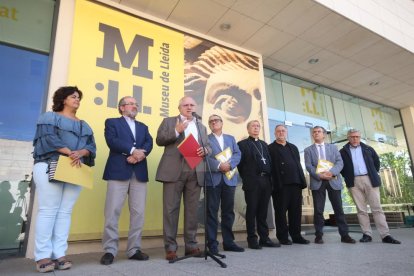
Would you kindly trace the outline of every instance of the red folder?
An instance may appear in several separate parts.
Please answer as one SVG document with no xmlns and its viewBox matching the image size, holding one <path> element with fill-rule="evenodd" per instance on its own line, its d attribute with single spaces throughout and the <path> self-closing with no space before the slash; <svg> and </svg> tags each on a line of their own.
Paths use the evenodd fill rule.
<svg viewBox="0 0 414 276">
<path fill-rule="evenodd" d="M 197 150 L 200 146 L 199 144 L 192 134 L 190 133 L 177 147 L 178 149 L 185 159 L 190 168 L 193 169 L 202 161 L 202 157 L 198 156 L 197 154 Z"/>
</svg>

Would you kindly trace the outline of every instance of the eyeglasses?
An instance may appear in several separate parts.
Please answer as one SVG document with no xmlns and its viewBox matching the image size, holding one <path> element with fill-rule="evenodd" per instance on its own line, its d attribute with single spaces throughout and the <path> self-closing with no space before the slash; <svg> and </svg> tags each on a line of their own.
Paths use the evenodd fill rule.
<svg viewBox="0 0 414 276">
<path fill-rule="evenodd" d="M 220 119 L 211 119 L 210 121 L 209 119 L 209 124 L 220 122 L 223 120 Z"/>
<path fill-rule="evenodd" d="M 135 106 L 138 107 L 139 106 L 138 103 L 134 103 L 130 102 L 131 103 L 126 103 L 121 106 L 123 106 L 127 105 L 131 106 Z"/>
</svg>

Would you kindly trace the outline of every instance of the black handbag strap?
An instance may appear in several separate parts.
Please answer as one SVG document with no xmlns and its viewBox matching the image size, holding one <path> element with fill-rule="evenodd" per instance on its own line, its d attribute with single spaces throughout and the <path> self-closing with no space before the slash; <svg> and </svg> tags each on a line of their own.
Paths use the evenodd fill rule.
<svg viewBox="0 0 414 276">
<path fill-rule="evenodd" d="M 76 146 L 76 150 L 78 150 L 79 144 L 82 136 L 82 132 L 83 120 L 80 120 L 80 133 L 78 139 L 77 145 Z"/>
</svg>

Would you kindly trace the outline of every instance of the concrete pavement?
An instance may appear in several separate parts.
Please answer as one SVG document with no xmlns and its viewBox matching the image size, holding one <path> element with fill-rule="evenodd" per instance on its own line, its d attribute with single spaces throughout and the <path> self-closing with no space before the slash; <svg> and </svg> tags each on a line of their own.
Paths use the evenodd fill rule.
<svg viewBox="0 0 414 276">
<path fill-rule="evenodd" d="M 227 268 L 222 268 L 210 258 L 190 258 L 170 265 L 164 258 L 164 248 L 150 248 L 143 251 L 151 256 L 149 261 L 138 261 L 128 260 L 122 251 L 117 257 L 112 265 L 105 266 L 98 263 L 103 252 L 76 254 L 68 256 L 75 263 L 69 271 L 56 271 L 47 275 L 60 275 L 64 276 L 75 275 L 93 275 L 106 276 L 129 275 L 233 275 L 241 276 L 246 275 L 366 275 L 372 276 L 383 275 L 414 275 L 414 228 L 404 228 L 392 229 L 391 233 L 396 239 L 403 241 L 401 245 L 382 244 L 378 234 L 374 229 L 373 242 L 369 243 L 344 244 L 340 242 L 340 238 L 335 228 L 325 233 L 324 238 L 325 244 L 319 245 L 313 243 L 314 236 L 310 234 L 304 237 L 313 241 L 308 245 L 292 245 L 279 248 L 265 248 L 261 250 L 246 249 L 245 253 L 223 252 L 227 257 L 222 260 L 227 264 Z M 0 261 L 0 275 L 42 275 L 35 271 L 35 266 L 33 260 L 22 258 L 7 258 Z M 351 232 L 350 235 L 357 240 L 362 236 L 360 232 Z M 241 246 L 246 247 L 246 242 L 238 242 Z M 183 254 L 182 247 L 178 253 Z"/>
</svg>

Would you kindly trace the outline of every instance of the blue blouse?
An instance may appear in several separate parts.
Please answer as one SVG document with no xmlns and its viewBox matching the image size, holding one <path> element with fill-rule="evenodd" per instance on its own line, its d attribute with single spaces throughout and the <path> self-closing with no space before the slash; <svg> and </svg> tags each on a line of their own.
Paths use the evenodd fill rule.
<svg viewBox="0 0 414 276">
<path fill-rule="evenodd" d="M 96 156 L 96 145 L 94 139 L 93 132 L 89 125 L 84 121 L 79 121 L 71 119 L 54 112 L 47 112 L 39 116 L 37 123 L 36 133 L 33 142 L 34 150 L 33 155 L 35 162 L 48 162 L 51 160 L 57 160 L 60 154 L 57 149 L 66 147 L 73 151 L 74 150 L 87 149 L 91 155 L 82 157 L 82 163 L 90 166 L 94 166 L 94 160 Z"/>
</svg>

